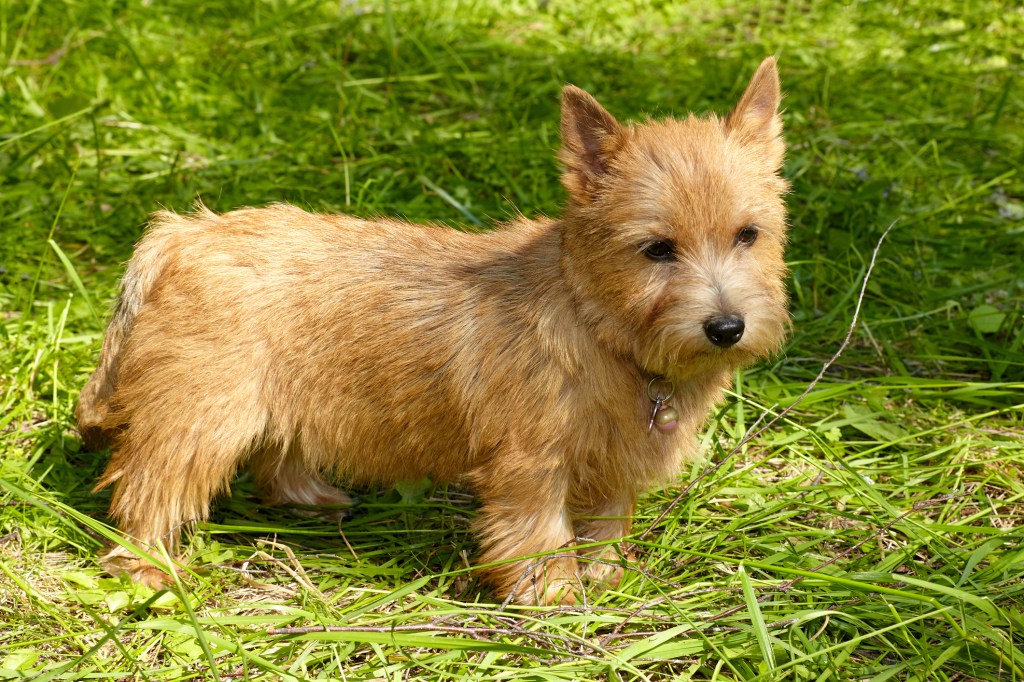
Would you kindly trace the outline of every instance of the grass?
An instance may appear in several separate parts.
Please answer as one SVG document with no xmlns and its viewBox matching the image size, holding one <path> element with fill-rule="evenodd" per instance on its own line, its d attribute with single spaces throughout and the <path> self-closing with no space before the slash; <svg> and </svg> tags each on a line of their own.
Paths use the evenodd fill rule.
<svg viewBox="0 0 1024 682">
<path fill-rule="evenodd" d="M 374 679 L 1023 680 L 1024 676 L 1024 277 L 1024 122 L 1021 90 L 1024 14 L 1011 3 L 920 0 L 892 3 L 716 3 L 368 1 L 139 2 L 0 0 L 0 623 L 0 679 Z M 77 393 L 91 371 L 118 277 L 149 212 L 161 206 L 185 211 L 198 196 L 214 210 L 286 200 L 312 209 L 470 224 L 515 213 L 555 214 L 563 198 L 555 164 L 559 88 L 568 81 L 590 89 L 619 117 L 727 109 L 762 56 L 781 56 L 791 181 L 793 334 L 783 357 L 744 373 L 701 437 L 709 462 L 722 460 L 767 407 L 777 411 L 793 403 L 844 337 L 872 248 L 889 222 L 899 220 L 880 253 L 851 346 L 794 411 L 677 499 L 708 463 L 681 473 L 675 485 L 643 497 L 635 522 L 638 556 L 621 587 L 571 609 L 504 608 L 471 577 L 473 500 L 465 491 L 412 483 L 396 491 L 365 491 L 358 515 L 339 526 L 259 506 L 245 477 L 186 542 L 184 586 L 157 594 L 103 574 L 94 557 L 107 533 L 106 495 L 89 492 L 107 458 L 81 452 L 71 416 Z M 678 504 L 641 538 L 674 499 Z"/>
</svg>

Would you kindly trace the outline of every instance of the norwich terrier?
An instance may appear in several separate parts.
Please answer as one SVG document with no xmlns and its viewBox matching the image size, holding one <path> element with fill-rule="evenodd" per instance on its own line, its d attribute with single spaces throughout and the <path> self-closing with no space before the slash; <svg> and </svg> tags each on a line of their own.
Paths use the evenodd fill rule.
<svg viewBox="0 0 1024 682">
<path fill-rule="evenodd" d="M 613 541 L 629 534 L 637 493 L 673 476 L 695 451 L 695 435 L 738 367 L 779 350 L 788 321 L 783 254 L 786 235 L 779 82 L 774 58 L 763 61 L 731 114 L 621 125 L 589 94 L 571 85 L 562 91 L 561 154 L 568 201 L 561 219 L 519 219 L 479 234 L 395 220 L 312 214 L 286 204 L 216 215 L 200 206 L 192 216 L 158 212 L 129 262 L 96 371 L 82 392 L 76 418 L 88 446 L 112 445 L 113 456 L 97 488 L 114 485 L 110 514 L 127 536 L 145 547 L 175 546 L 181 525 L 206 518 L 212 502 L 246 466 L 269 503 L 347 505 L 350 497 L 326 482 L 333 477 L 354 485 L 420 479 L 469 481 L 482 503 L 475 525 L 481 548 L 482 575 L 498 595 L 526 604 L 572 603 L 585 587 L 582 578 L 616 586 L 623 570 Z M 107 569 L 157 587 L 169 576 L 120 546 L 103 557 Z M 576 551 L 573 544 L 604 543 Z"/>
</svg>

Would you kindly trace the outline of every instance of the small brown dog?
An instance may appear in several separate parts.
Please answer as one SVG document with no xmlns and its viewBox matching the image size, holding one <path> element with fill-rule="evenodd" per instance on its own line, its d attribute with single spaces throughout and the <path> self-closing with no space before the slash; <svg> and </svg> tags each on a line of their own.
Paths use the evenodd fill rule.
<svg viewBox="0 0 1024 682">
<path fill-rule="evenodd" d="M 518 220 L 482 235 L 404 222 L 311 214 L 285 204 L 216 215 L 200 207 L 193 216 L 159 212 L 130 260 L 96 372 L 82 392 L 76 415 L 87 445 L 113 444 L 113 456 L 98 486 L 115 485 L 110 513 L 125 533 L 146 547 L 175 543 L 182 524 L 206 518 L 213 498 L 226 491 L 239 467 L 248 467 L 270 503 L 346 505 L 350 498 L 324 481 L 333 474 L 352 484 L 389 483 L 405 479 L 468 480 L 483 503 L 476 524 L 490 586 L 522 603 L 565 603 L 577 598 L 581 576 L 614 586 L 622 576 L 613 543 L 577 553 L 567 549 L 546 561 L 524 557 L 568 547 L 576 541 L 608 541 L 628 535 L 637 492 L 673 475 L 694 451 L 695 435 L 737 367 L 778 350 L 788 323 L 783 254 L 786 230 L 779 86 L 775 60 L 763 61 L 731 114 L 621 125 L 586 92 L 569 85 L 563 90 L 561 157 L 569 200 L 561 220 Z M 119 546 L 103 559 L 110 570 L 159 587 L 169 576 Z"/>
</svg>

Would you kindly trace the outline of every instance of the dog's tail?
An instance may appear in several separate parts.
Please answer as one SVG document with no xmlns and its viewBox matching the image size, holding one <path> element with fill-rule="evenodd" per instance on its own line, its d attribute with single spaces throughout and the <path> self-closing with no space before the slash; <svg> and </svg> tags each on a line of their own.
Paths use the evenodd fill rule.
<svg viewBox="0 0 1024 682">
<path fill-rule="evenodd" d="M 136 247 L 120 285 L 120 290 L 111 321 L 104 336 L 97 368 L 81 392 L 75 411 L 79 432 L 87 449 L 98 450 L 108 445 L 112 434 L 104 427 L 110 408 L 110 401 L 116 390 L 123 348 L 129 339 L 137 316 L 144 305 L 155 283 L 160 277 L 173 247 L 173 229 L 182 223 L 183 217 L 162 210 L 154 215 L 146 234 Z M 203 205 L 197 205 L 198 212 L 209 212 Z"/>
</svg>

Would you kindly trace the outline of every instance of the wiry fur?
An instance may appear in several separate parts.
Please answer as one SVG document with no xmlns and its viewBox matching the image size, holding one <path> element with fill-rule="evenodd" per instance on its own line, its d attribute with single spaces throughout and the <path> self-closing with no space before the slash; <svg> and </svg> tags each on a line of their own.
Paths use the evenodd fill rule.
<svg viewBox="0 0 1024 682">
<path fill-rule="evenodd" d="M 81 432 L 92 447 L 111 441 L 114 455 L 98 487 L 114 485 L 111 514 L 126 533 L 144 543 L 175 542 L 180 525 L 204 517 L 240 467 L 250 467 L 270 502 L 344 505 L 348 496 L 323 482 L 331 474 L 357 485 L 430 477 L 437 481 L 467 478 L 483 503 L 476 525 L 486 564 L 569 546 L 578 537 L 603 541 L 628 535 L 637 492 L 668 478 L 694 453 L 694 435 L 738 366 L 772 353 L 781 343 L 787 318 L 782 254 L 785 236 L 778 80 L 772 58 L 762 64 L 737 108 L 724 120 L 714 117 L 620 125 L 585 92 L 568 85 L 563 96 L 563 159 L 569 202 L 562 220 L 519 220 L 482 235 L 396 221 L 311 214 L 286 204 L 216 215 L 201 207 L 192 216 L 158 212 L 129 264 L 96 372 L 82 393 L 77 412 Z M 572 601 L 581 575 L 616 584 L 622 572 L 604 563 L 562 557 L 538 564 L 520 558 L 486 570 L 484 575 L 501 596 L 514 589 L 523 603 Z M 648 431 L 650 378 L 660 374 L 674 381 L 679 423 L 675 432 Z M 708 343 L 701 325 L 723 313 L 744 317 L 747 329 L 740 343 L 725 350 Z M 167 576 L 116 548 L 106 559 L 108 567 L 156 585 Z M 642 252 L 655 239 L 675 243 L 674 259 L 654 262 Z M 753 223 L 761 230 L 756 244 L 737 245 L 736 232 Z"/>
</svg>

